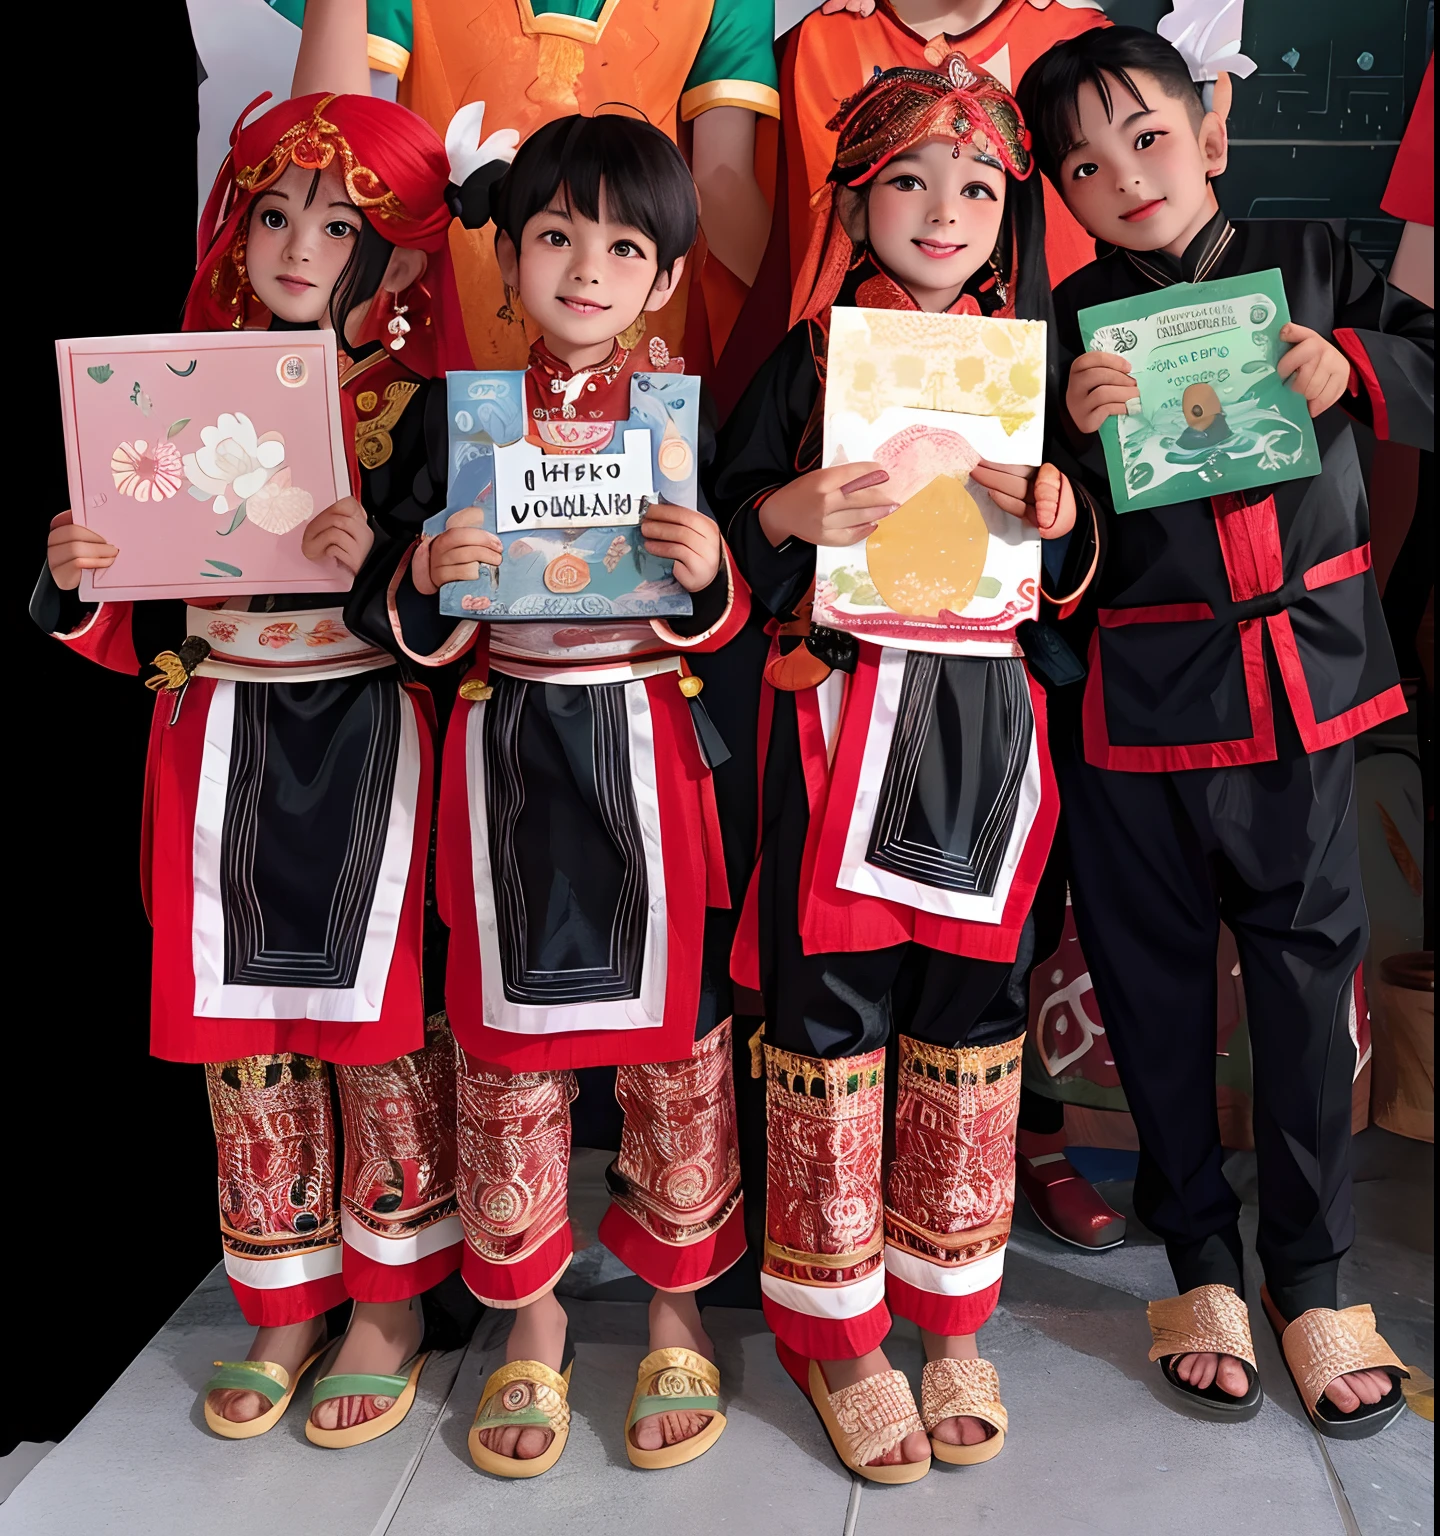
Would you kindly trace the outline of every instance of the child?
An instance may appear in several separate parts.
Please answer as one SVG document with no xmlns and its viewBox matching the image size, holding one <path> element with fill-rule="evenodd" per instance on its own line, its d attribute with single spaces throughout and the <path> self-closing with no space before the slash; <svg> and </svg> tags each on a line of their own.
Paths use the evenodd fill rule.
<svg viewBox="0 0 1440 1536">
<path fill-rule="evenodd" d="M 362 95 L 304 94 L 237 128 L 200 225 L 200 262 L 184 313 L 187 330 L 336 328 L 343 408 L 350 431 L 352 493 L 309 521 L 302 549 L 315 561 L 337 560 L 358 579 L 350 604 L 310 595 L 82 607 L 73 595 L 83 571 L 111 566 L 118 550 L 64 512 L 51 525 L 48 566 L 31 611 L 58 639 L 101 664 L 132 673 L 164 643 L 147 772 L 143 883 L 154 932 L 151 1051 L 167 1060 L 204 1062 L 218 1144 L 222 1240 L 226 1269 L 246 1319 L 259 1327 L 247 1360 L 224 1364 L 208 1385 L 205 1420 L 219 1436 L 248 1439 L 274 1426 L 325 1340 L 325 1310 L 354 1299 L 351 1328 L 315 1394 L 306 1433 L 331 1447 L 373 1439 L 405 1418 L 424 1359 L 416 1296 L 459 1266 L 461 1234 L 453 1190 L 453 1051 L 442 1013 L 427 1009 L 422 982 L 422 926 L 432 800 L 432 711 L 426 690 L 401 682 L 390 657 L 355 628 L 366 577 L 444 498 L 443 474 L 428 480 L 428 466 L 443 455 L 444 370 L 467 363 L 447 256 L 449 167 L 441 141 L 408 110 Z M 331 1072 L 337 1083 L 345 1165 L 336 1207 Z M 440 442 L 427 442 L 427 400 L 434 389 L 442 406 Z M 363 51 L 351 76 L 366 90 Z"/>
<path fill-rule="evenodd" d="M 1150 33 L 1121 27 L 1087 33 L 1052 50 L 1027 73 L 1020 91 L 1036 135 L 1036 158 L 1078 219 L 1111 249 L 1056 292 L 1061 344 L 1072 359 L 1065 403 L 1097 497 L 1107 498 L 1097 427 L 1139 393 L 1125 360 L 1083 350 L 1076 317 L 1081 308 L 1182 283 L 1279 267 L 1293 317 L 1278 370 L 1308 401 L 1324 463 L 1317 477 L 1107 519 L 1108 553 L 1098 580 L 1081 744 L 1058 756 L 1070 840 L 1077 924 L 1141 1145 L 1136 1213 L 1165 1239 L 1180 1298 L 1152 1305 L 1153 1351 L 1170 1385 L 1194 1404 L 1231 1419 L 1257 1412 L 1261 1398 L 1245 1307 L 1237 1199 L 1223 1175 L 1214 1092 L 1215 949 L 1222 918 L 1237 936 L 1251 1024 L 1263 1302 L 1307 1409 L 1322 1433 L 1351 1437 L 1375 1432 L 1402 1410 L 1399 1362 L 1378 1336 L 1369 1306 L 1336 1311 L 1338 1261 L 1351 1242 L 1350 1151 L 1353 981 L 1368 939 L 1356 835 L 1353 737 L 1405 711 L 1370 567 L 1367 509 L 1348 411 L 1381 436 L 1427 446 L 1433 429 L 1433 314 L 1384 282 L 1327 222 L 1227 220 L 1211 184 L 1227 165 L 1224 121 L 1204 108 L 1177 51 Z"/>
<path fill-rule="evenodd" d="M 460 1046 L 459 1151 L 465 1282 L 486 1304 L 516 1310 L 505 1363 L 487 1382 L 469 1443 L 477 1465 L 503 1477 L 535 1476 L 557 1461 L 568 1434 L 566 1317 L 553 1291 L 572 1254 L 566 1186 L 575 1067 L 616 1064 L 625 1127 L 600 1238 L 655 1290 L 650 1339 L 626 1426 L 627 1454 L 638 1467 L 674 1466 L 699 1456 L 722 1432 L 717 1375 L 693 1294 L 743 1254 L 724 927 L 705 908 L 728 906 L 713 789 L 689 702 L 699 691 L 683 653 L 716 649 L 743 626 L 749 604 L 712 518 L 696 510 L 657 503 L 638 528 L 648 551 L 674 560 L 674 578 L 694 599 L 688 619 L 481 623 L 441 621 L 431 593 L 501 561 L 501 544 L 472 510 L 456 513 L 444 533 L 422 542 L 394 589 L 395 634 L 408 654 L 435 665 L 478 643 L 447 738 L 440 829 L 440 902 L 452 932 L 446 994 Z M 636 371 L 681 371 L 661 343 L 641 344 L 646 314 L 662 308 L 679 279 L 698 224 L 695 186 L 674 144 L 649 125 L 619 115 L 561 118 L 533 134 L 494 193 L 497 252 L 510 297 L 542 332 L 526 374 L 527 412 L 537 436 L 554 448 L 592 424 L 626 418 Z"/>
<path fill-rule="evenodd" d="M 884 648 L 809 625 L 816 546 L 859 543 L 893 507 L 878 465 L 855 463 L 818 470 L 825 350 L 831 304 L 1036 318 L 1048 307 L 1040 184 L 1030 174 L 1029 138 L 1010 94 L 955 53 L 940 71 L 892 68 L 841 105 L 827 214 L 817 226 L 787 338 L 736 407 L 719 448 L 713 495 L 746 578 L 784 636 L 768 665 L 760 861 L 736 948 L 736 978 L 765 994 L 769 1177 L 762 1293 L 783 1362 L 820 1411 L 844 1464 L 873 1481 L 910 1482 L 926 1473 L 931 1459 L 977 1462 L 999 1452 L 1007 1423 L 993 1366 L 977 1358 L 974 1334 L 996 1306 L 1013 1201 L 1014 1129 L 1031 944 L 1027 915 L 1055 828 L 1056 804 L 1045 745 L 1044 696 L 1028 677 L 1014 630 L 980 644 L 960 637 L 926 652 Z M 1063 538 L 1076 516 L 1068 484 L 1055 472 L 981 463 L 971 474 L 1007 513 L 1038 522 L 1044 537 Z M 927 1355 L 920 1416 L 903 1375 L 890 1369 L 880 1346 L 891 1325 L 886 1303 L 921 1327 Z M 852 842 L 862 760 L 884 765 L 884 802 L 862 830 L 864 895 L 840 851 Z M 892 1160 L 882 1202 L 881 1160 L 887 1041 L 898 1036 L 899 1079 Z M 1065 554 L 1084 573 L 1094 555 L 1088 526 Z M 878 848 L 882 815 L 902 833 Z M 901 689 L 917 706 L 896 708 Z"/>
</svg>

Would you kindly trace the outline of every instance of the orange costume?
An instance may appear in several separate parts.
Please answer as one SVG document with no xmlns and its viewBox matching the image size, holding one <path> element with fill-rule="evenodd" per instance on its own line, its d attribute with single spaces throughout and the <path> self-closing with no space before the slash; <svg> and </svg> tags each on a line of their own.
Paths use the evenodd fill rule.
<svg viewBox="0 0 1440 1536">
<path fill-rule="evenodd" d="M 516 128 L 523 138 L 556 117 L 627 106 L 678 141 L 682 124 L 717 106 L 737 106 L 773 119 L 779 112 L 772 48 L 773 10 L 767 0 L 489 0 L 370 0 L 371 64 L 400 75 L 399 99 L 443 133 L 456 109 L 473 100 L 486 100 L 490 126 Z M 468 232 L 455 225 L 450 244 L 475 368 L 524 369 L 530 348 L 524 325 L 498 319 L 504 300 L 491 231 Z M 700 282 L 713 322 L 725 331 L 747 290 L 713 259 Z M 676 298 L 648 322 L 677 356 L 683 352 L 690 272 L 686 272 Z"/>
<path fill-rule="evenodd" d="M 837 132 L 827 126 L 843 102 L 877 72 L 900 66 L 934 70 L 953 48 L 961 48 L 968 59 L 1012 90 L 1032 62 L 1056 43 L 1108 23 L 1096 0 L 1006 0 L 984 21 L 960 37 L 925 39 L 899 18 L 890 0 L 879 0 L 871 16 L 811 14 L 787 34 L 780 69 L 781 114 L 785 139 L 790 277 L 794 284 L 808 247 L 813 223 L 811 198 L 824 184 L 834 160 Z M 1047 181 L 1045 186 L 1046 254 L 1052 285 L 1095 258 L 1094 242 L 1075 221 Z"/>
</svg>

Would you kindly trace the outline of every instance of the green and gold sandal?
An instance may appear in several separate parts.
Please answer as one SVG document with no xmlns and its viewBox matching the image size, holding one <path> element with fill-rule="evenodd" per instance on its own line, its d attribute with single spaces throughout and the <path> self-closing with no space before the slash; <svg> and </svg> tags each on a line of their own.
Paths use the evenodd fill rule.
<svg viewBox="0 0 1440 1536">
<path fill-rule="evenodd" d="M 377 1439 L 402 1423 L 413 1404 L 421 1372 L 431 1352 L 422 1350 L 400 1367 L 398 1374 L 345 1373 L 323 1377 L 316 1383 L 311 1402 L 311 1411 L 325 1401 L 352 1396 L 372 1396 L 378 1405 L 386 1404 L 382 1412 L 362 1423 L 334 1430 L 319 1428 L 309 1416 L 305 1425 L 305 1436 L 314 1444 L 327 1448 L 345 1448 Z"/>
<path fill-rule="evenodd" d="M 660 1469 L 682 1465 L 699 1457 L 717 1441 L 727 1424 L 719 1402 L 720 1374 L 715 1364 L 696 1352 L 678 1346 L 654 1350 L 641 1361 L 626 1423 L 626 1451 L 632 1465 L 644 1469 Z M 711 1419 L 699 1433 L 675 1444 L 652 1450 L 641 1449 L 633 1443 L 631 1431 L 639 1418 L 673 1412 L 710 1413 Z"/>
<path fill-rule="evenodd" d="M 558 1460 L 568 1439 L 571 1413 L 567 1395 L 573 1366 L 573 1350 L 567 1337 L 562 1355 L 562 1369 L 559 1373 L 540 1361 L 526 1360 L 504 1363 L 488 1377 L 467 1443 L 473 1463 L 484 1472 L 507 1479 L 532 1478 L 549 1470 Z M 482 1443 L 480 1436 L 483 1431 L 508 1428 L 534 1428 L 551 1431 L 552 1442 L 540 1456 L 524 1460 L 499 1454 Z"/>
<path fill-rule="evenodd" d="M 204 1417 L 209 1428 L 220 1437 L 236 1440 L 252 1438 L 268 1432 L 283 1416 L 301 1379 L 323 1352 L 323 1344 L 304 1361 L 292 1378 L 285 1368 L 273 1362 L 259 1360 L 215 1361 L 216 1372 L 205 1385 Z M 257 1418 L 246 1421 L 232 1421 L 216 1413 L 209 1404 L 209 1394 L 224 1390 L 254 1391 L 269 1400 L 271 1407 Z"/>
</svg>

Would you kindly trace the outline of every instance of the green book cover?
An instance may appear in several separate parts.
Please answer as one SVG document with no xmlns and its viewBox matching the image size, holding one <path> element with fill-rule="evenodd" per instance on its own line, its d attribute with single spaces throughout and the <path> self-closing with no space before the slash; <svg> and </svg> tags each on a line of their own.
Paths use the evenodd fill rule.
<svg viewBox="0 0 1440 1536">
<path fill-rule="evenodd" d="M 1081 310 L 1078 319 L 1087 350 L 1116 353 L 1129 361 L 1141 392 L 1126 415 L 1106 418 L 1100 429 L 1116 512 L 1154 508 L 1319 474 L 1320 458 L 1306 400 L 1275 372 L 1286 346 L 1278 337 L 1289 315 L 1281 271 L 1270 269 L 1210 282 L 1173 285 L 1158 291 Z"/>
</svg>

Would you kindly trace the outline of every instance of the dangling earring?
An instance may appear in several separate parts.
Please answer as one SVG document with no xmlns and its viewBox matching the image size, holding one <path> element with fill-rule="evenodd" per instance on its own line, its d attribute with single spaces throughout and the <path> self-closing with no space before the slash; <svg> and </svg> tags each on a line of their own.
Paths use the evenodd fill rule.
<svg viewBox="0 0 1440 1536">
<path fill-rule="evenodd" d="M 645 336 L 647 328 L 646 316 L 643 309 L 633 322 L 616 336 L 617 343 L 627 351 L 633 350 Z"/>
<path fill-rule="evenodd" d="M 995 289 L 998 300 L 1002 308 L 1008 301 L 1008 286 L 998 245 L 989 258 L 989 264 L 994 274 Z"/>
<path fill-rule="evenodd" d="M 400 304 L 398 292 L 392 298 L 393 314 L 386 328 L 392 339 L 388 343 L 390 349 L 397 352 L 404 347 L 406 335 L 411 329 L 409 322 L 404 318 L 409 306 Z"/>
<path fill-rule="evenodd" d="M 518 292 L 507 283 L 503 284 L 504 302 L 497 312 L 497 317 L 507 324 L 518 323 L 521 319 L 523 314 Z"/>
</svg>

